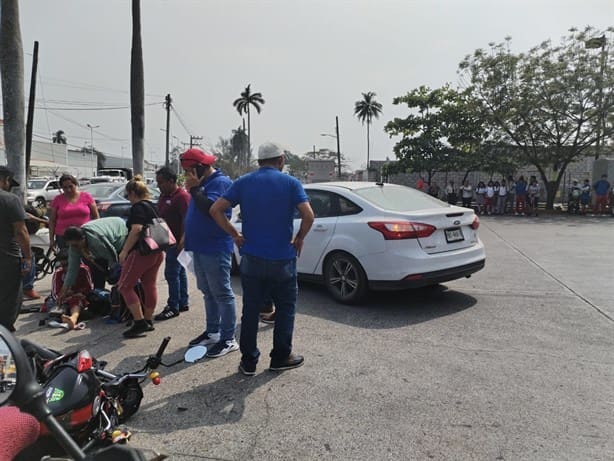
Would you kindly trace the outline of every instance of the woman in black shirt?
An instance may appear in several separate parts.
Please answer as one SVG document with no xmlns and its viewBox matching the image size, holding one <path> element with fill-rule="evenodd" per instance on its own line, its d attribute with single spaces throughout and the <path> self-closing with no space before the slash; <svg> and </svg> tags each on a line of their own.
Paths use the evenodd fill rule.
<svg viewBox="0 0 614 461">
<path fill-rule="evenodd" d="M 133 326 L 122 334 L 128 338 L 142 337 L 146 332 L 154 330 L 152 318 L 157 302 L 158 295 L 156 283 L 160 266 L 164 258 L 164 252 L 158 252 L 147 255 L 141 255 L 136 247 L 144 225 L 152 224 L 153 220 L 157 216 L 153 204 L 149 201 L 150 195 L 149 191 L 141 176 L 137 175 L 126 184 L 125 195 L 132 205 L 127 222 L 129 233 L 122 250 L 119 255 L 119 261 L 122 265 L 121 277 L 118 283 L 118 288 L 134 320 Z M 134 287 L 140 279 L 144 299 L 139 299 Z"/>
</svg>

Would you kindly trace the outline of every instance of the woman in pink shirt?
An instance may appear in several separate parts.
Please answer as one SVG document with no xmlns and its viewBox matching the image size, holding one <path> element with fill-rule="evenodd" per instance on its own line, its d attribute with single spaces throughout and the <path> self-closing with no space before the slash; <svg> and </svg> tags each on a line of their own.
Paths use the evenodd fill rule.
<svg viewBox="0 0 614 461">
<path fill-rule="evenodd" d="M 60 249 L 66 247 L 63 237 L 64 231 L 71 226 L 81 226 L 91 220 L 99 218 L 98 210 L 94 199 L 89 193 L 79 191 L 78 187 L 78 183 L 75 177 L 69 174 L 63 174 L 59 180 L 63 193 L 54 198 L 49 209 L 50 249 L 57 245 Z"/>
</svg>

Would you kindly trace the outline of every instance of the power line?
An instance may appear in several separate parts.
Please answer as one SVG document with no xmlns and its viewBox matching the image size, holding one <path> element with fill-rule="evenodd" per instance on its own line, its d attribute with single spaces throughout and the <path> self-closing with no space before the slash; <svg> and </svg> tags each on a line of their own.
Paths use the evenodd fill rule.
<svg viewBox="0 0 614 461">
<path fill-rule="evenodd" d="M 130 109 L 130 106 L 101 107 L 90 107 L 92 108 L 84 107 L 79 108 L 59 107 L 47 107 L 35 106 L 36 109 L 50 110 L 69 111 L 96 111 L 115 110 L 119 110 Z M 145 104 L 145 106 L 150 106 L 162 104 L 162 102 L 151 103 Z"/>
<path fill-rule="evenodd" d="M 58 79 L 50 78 L 44 82 L 49 86 L 54 86 L 95 91 L 102 91 L 129 94 L 130 92 L 129 90 L 119 89 L 79 82 L 72 81 L 63 79 Z M 162 98 L 165 96 L 164 95 L 158 94 L 154 94 L 146 93 L 145 96 L 149 96 L 153 97 Z"/>
</svg>

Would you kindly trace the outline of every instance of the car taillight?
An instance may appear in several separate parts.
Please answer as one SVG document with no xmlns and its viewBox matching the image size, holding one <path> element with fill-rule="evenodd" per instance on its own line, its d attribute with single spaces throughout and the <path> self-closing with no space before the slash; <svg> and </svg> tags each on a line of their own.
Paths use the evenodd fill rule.
<svg viewBox="0 0 614 461">
<path fill-rule="evenodd" d="M 91 369 L 93 362 L 92 357 L 88 351 L 84 350 L 78 353 L 77 360 L 77 371 L 80 373 Z"/>
<path fill-rule="evenodd" d="M 479 228 L 480 222 L 479 218 L 476 214 L 474 218 L 474 219 L 471 225 L 469 226 L 473 229 L 476 230 Z"/>
<path fill-rule="evenodd" d="M 395 240 L 427 237 L 434 233 L 436 229 L 434 226 L 427 224 L 415 222 L 401 221 L 392 221 L 388 222 L 368 222 L 368 225 L 372 228 L 382 233 L 385 240 Z"/>
</svg>

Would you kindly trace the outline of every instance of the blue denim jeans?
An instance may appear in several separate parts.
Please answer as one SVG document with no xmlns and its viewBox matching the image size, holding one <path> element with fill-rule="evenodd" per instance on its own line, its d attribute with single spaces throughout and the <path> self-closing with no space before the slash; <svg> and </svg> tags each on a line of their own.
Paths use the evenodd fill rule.
<svg viewBox="0 0 614 461">
<path fill-rule="evenodd" d="M 177 258 L 179 251 L 175 248 L 171 248 L 166 251 L 165 268 L 164 273 L 168 286 L 168 292 L 169 294 L 167 304 L 170 309 L 178 311 L 180 307 L 188 306 L 188 298 L 187 277 L 185 268 L 178 262 Z"/>
<path fill-rule="evenodd" d="M 206 332 L 211 333 L 220 333 L 220 341 L 233 339 L 235 335 L 236 323 L 236 311 L 235 298 L 230 282 L 231 260 L 231 253 L 205 254 L 194 252 L 193 257 L 197 286 L 204 296 Z"/>
<path fill-rule="evenodd" d="M 260 353 L 257 347 L 257 335 L 260 309 L 267 299 L 272 299 L 275 305 L 276 313 L 273 340 L 273 348 L 269 357 L 279 360 L 285 360 L 291 353 L 297 295 L 298 291 L 296 265 L 296 259 L 286 260 L 268 260 L 243 254 L 240 267 L 243 292 L 243 311 L 241 325 L 240 347 L 242 354 L 242 359 L 246 362 L 254 363 L 258 361 Z"/>
</svg>

